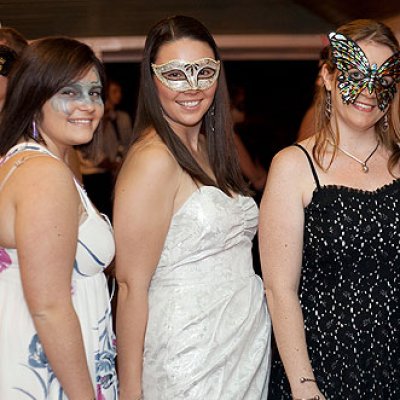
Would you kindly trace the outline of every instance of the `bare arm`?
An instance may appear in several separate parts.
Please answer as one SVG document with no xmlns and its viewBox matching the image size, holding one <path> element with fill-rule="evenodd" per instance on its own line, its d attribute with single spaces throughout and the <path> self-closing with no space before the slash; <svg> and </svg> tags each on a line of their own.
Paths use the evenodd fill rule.
<svg viewBox="0 0 400 400">
<path fill-rule="evenodd" d="M 253 161 L 251 157 L 240 138 L 238 134 L 234 134 L 234 140 L 238 154 L 240 167 L 244 176 L 250 181 L 256 190 L 262 191 L 266 182 L 267 174 L 266 170 L 259 164 Z"/>
<path fill-rule="evenodd" d="M 14 186 L 15 216 L 15 242 L 18 253 L 22 282 L 25 298 L 41 343 L 51 366 L 69 399 L 74 400 L 93 400 L 95 395 L 87 364 L 79 321 L 73 307 L 71 295 L 71 278 L 76 249 L 79 216 L 78 209 L 80 200 L 69 170 L 60 162 L 49 157 L 40 157 L 28 161 L 15 174 Z"/>
<path fill-rule="evenodd" d="M 298 289 L 300 280 L 302 257 L 304 220 L 303 201 L 304 185 L 299 177 L 307 173 L 304 169 L 304 161 L 296 148 L 288 148 L 278 154 L 272 162 L 260 210 L 260 250 L 263 275 L 265 283 L 267 299 L 279 352 L 295 398 L 310 398 L 317 394 L 324 398 L 314 383 L 300 383 L 300 377 L 314 378 L 308 355 L 304 330 L 304 322 L 298 296 Z"/>
<path fill-rule="evenodd" d="M 114 214 L 116 245 L 116 273 L 119 289 L 117 312 L 117 334 L 118 360 L 120 383 L 120 400 L 133 400 L 139 398 L 141 393 L 142 364 L 145 332 L 148 316 L 148 291 L 151 279 L 158 263 L 164 244 L 173 212 L 174 200 L 178 185 L 179 170 L 176 162 L 164 148 L 151 147 L 129 154 L 119 176 L 116 187 Z"/>
</svg>

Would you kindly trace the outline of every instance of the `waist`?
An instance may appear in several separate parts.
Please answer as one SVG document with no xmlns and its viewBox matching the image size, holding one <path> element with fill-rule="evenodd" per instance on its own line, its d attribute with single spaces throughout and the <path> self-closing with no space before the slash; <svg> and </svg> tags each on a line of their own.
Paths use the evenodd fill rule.
<svg viewBox="0 0 400 400">
<path fill-rule="evenodd" d="M 255 278 L 261 279 L 255 273 L 253 269 L 244 272 L 240 273 L 224 272 L 219 271 L 213 273 L 205 274 L 201 271 L 183 274 L 160 274 L 154 275 L 151 281 L 151 287 L 163 286 L 183 287 L 181 286 L 194 287 L 204 285 L 212 285 L 219 286 L 228 283 L 232 285 L 236 284 L 241 285 L 250 279 Z"/>
</svg>

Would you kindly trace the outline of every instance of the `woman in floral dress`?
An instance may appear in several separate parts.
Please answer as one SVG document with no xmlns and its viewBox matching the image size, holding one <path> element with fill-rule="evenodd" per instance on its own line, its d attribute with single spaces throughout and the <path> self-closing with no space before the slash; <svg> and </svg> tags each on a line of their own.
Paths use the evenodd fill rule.
<svg viewBox="0 0 400 400">
<path fill-rule="evenodd" d="M 114 242 L 110 223 L 98 213 L 77 181 L 65 161 L 72 146 L 83 145 L 92 141 L 103 113 L 103 97 L 104 75 L 103 66 L 88 46 L 69 38 L 48 38 L 34 42 L 25 50 L 10 77 L 0 130 L 0 152 L 2 156 L 0 170 L 0 398 L 10 400 L 66 400 L 115 400 L 117 396 L 117 383 L 114 365 L 115 347 L 107 285 L 103 271 L 114 257 Z"/>
</svg>

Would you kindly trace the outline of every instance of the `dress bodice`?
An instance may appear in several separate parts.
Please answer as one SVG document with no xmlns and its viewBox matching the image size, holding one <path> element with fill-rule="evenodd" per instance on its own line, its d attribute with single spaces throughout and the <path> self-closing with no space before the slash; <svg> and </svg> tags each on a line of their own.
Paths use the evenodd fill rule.
<svg viewBox="0 0 400 400">
<path fill-rule="evenodd" d="M 258 207 L 252 198 L 240 195 L 230 197 L 214 186 L 203 186 L 194 191 L 191 195 L 174 215 L 171 221 L 169 231 L 165 241 L 164 248 L 157 269 L 153 278 L 153 283 L 173 284 L 183 284 L 194 279 L 198 282 L 214 281 L 219 279 L 228 280 L 254 274 L 251 258 L 251 252 L 243 250 L 251 249 L 252 241 L 257 229 L 258 219 Z"/>
<path fill-rule="evenodd" d="M 103 271 L 110 263 L 114 257 L 115 249 L 112 227 L 107 217 L 99 214 L 89 199 L 85 191 L 76 179 L 73 180 L 80 196 L 81 201 L 86 214 L 79 226 L 77 247 L 73 273 L 73 279 L 91 276 Z M 4 159 L 9 159 L 16 154 L 23 152 L 33 151 L 59 159 L 43 146 L 36 144 L 21 143 L 11 148 Z M 0 249 L 0 263 L 2 257 L 7 265 L 7 269 L 14 270 L 19 268 L 18 261 L 18 257 L 16 249 Z M 12 167 L 12 171 L 19 167 L 24 162 L 18 162 Z"/>
</svg>

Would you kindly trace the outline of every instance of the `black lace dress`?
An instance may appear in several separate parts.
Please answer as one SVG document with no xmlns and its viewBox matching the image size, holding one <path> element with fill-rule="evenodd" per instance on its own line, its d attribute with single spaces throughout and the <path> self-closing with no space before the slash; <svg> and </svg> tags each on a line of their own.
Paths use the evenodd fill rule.
<svg viewBox="0 0 400 400">
<path fill-rule="evenodd" d="M 321 186 L 310 157 L 307 153 L 317 187 L 311 202 L 305 210 L 304 248 L 300 297 L 304 317 L 307 345 L 313 369 L 320 389 L 328 400 L 376 400 L 400 400 L 400 332 L 400 179 L 372 192 L 337 186 Z M 289 386 L 277 351 L 273 355 L 269 400 L 291 399 Z"/>
</svg>

